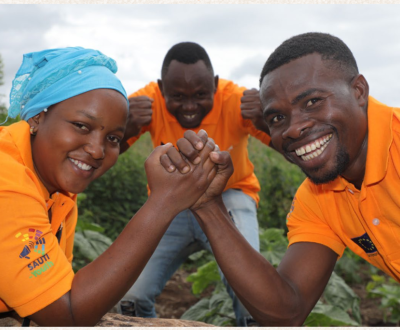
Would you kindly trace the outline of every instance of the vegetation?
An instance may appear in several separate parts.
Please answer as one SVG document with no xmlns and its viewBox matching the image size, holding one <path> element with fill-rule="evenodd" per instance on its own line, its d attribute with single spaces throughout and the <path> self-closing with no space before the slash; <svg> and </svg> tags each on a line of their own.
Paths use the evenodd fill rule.
<svg viewBox="0 0 400 330">
<path fill-rule="evenodd" d="M 136 144 L 120 157 L 116 165 L 100 179 L 92 183 L 84 193 L 79 195 L 79 218 L 75 242 L 73 267 L 77 270 L 95 258 L 110 245 L 145 201 L 147 197 L 146 179 L 143 164 L 152 149 L 150 135 L 144 135 Z M 280 263 L 288 244 L 286 236 L 286 216 L 297 188 L 304 179 L 304 174 L 295 166 L 289 163 L 279 154 L 251 138 L 249 142 L 249 155 L 255 167 L 255 172 L 261 184 L 260 200 L 258 212 L 258 218 L 260 225 L 260 243 L 262 255 L 276 267 Z M 360 265 L 370 274 L 378 273 L 362 259 L 346 249 L 344 255 L 339 261 L 323 295 L 305 322 L 304 326 L 361 326 L 360 298 L 347 285 L 361 282 L 366 275 L 360 270 Z M 193 294 L 198 296 L 209 286 L 215 287 L 211 295 L 202 299 L 183 314 L 182 318 L 200 321 L 220 326 L 232 326 L 236 323 L 231 301 L 219 276 L 218 267 L 212 254 L 205 251 L 201 251 L 192 255 L 183 267 L 197 270 L 186 279 L 192 283 Z M 386 283 L 378 277 L 373 277 L 373 282 L 369 286 L 370 295 L 382 297 L 382 304 L 387 320 L 393 323 L 398 323 L 400 318 L 398 314 L 400 297 L 400 290 L 391 282 Z"/>
</svg>

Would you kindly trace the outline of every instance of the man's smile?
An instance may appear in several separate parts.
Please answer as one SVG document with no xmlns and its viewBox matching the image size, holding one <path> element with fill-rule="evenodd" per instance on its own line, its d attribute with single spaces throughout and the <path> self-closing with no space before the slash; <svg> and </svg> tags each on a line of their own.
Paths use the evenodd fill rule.
<svg viewBox="0 0 400 330">
<path fill-rule="evenodd" d="M 330 141 L 332 137 L 332 134 L 328 134 L 311 142 L 295 150 L 296 155 L 302 158 L 304 162 L 315 158 L 322 154 L 322 153 L 325 149 Z"/>
</svg>

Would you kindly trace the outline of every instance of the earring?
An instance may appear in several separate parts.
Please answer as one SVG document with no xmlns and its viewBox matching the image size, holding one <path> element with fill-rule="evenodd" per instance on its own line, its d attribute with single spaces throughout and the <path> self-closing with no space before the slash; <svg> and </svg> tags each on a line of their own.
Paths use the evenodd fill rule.
<svg viewBox="0 0 400 330">
<path fill-rule="evenodd" d="M 48 110 L 46 107 L 43 111 L 46 113 Z"/>
<path fill-rule="evenodd" d="M 34 136 L 35 135 L 37 134 L 34 132 L 34 126 L 31 126 L 30 129 L 30 134 Z"/>
</svg>

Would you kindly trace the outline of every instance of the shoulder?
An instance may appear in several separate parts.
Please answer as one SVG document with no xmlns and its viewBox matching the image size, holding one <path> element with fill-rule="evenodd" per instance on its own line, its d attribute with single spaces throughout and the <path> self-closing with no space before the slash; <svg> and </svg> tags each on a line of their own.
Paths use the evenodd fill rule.
<svg viewBox="0 0 400 330">
<path fill-rule="evenodd" d="M 143 95 L 148 96 L 152 98 L 161 97 L 161 92 L 157 83 L 158 82 L 151 82 L 145 86 L 144 87 L 129 95 L 129 98 L 134 97 L 141 96 Z"/>
<path fill-rule="evenodd" d="M 234 96 L 238 97 L 237 96 L 241 97 L 243 93 L 243 91 L 247 89 L 245 87 L 241 87 L 232 81 L 220 78 L 218 84 L 217 93 L 221 93 L 222 94 L 226 97 Z"/>
</svg>

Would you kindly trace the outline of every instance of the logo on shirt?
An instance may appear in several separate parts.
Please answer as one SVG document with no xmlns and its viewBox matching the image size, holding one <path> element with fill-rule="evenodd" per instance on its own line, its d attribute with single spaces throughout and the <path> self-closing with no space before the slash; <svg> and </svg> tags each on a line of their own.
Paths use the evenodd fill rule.
<svg viewBox="0 0 400 330">
<path fill-rule="evenodd" d="M 376 247 L 372 241 L 367 233 L 366 233 L 361 236 L 354 238 L 351 239 L 351 240 L 364 250 L 365 253 L 369 254 L 377 252 L 377 248 Z"/>
<path fill-rule="evenodd" d="M 27 268 L 31 271 L 31 275 L 29 278 L 37 277 L 50 268 L 54 265 L 49 256 L 46 252 L 46 241 L 44 237 L 40 238 L 43 233 L 42 231 L 33 228 L 29 228 L 27 233 L 24 234 L 20 232 L 14 236 L 19 239 L 25 244 L 20 253 L 18 258 L 25 259 L 29 259 L 37 257 L 37 253 L 42 256 L 28 264 Z M 36 253 L 34 254 L 36 255 L 32 256 L 32 252 Z"/>
<path fill-rule="evenodd" d="M 19 258 L 21 258 L 30 259 L 29 254 L 33 251 L 42 255 L 46 254 L 45 253 L 45 240 L 44 238 L 40 239 L 41 234 L 42 236 L 42 231 L 34 229 L 35 228 L 29 228 L 27 233 L 23 234 L 20 232 L 14 236 L 18 239 L 22 239 L 20 240 L 25 243 L 25 245 L 22 250 L 19 256 Z"/>
</svg>

